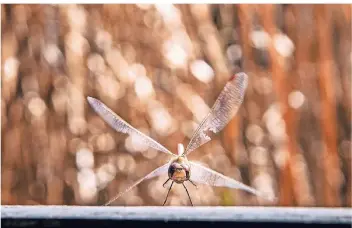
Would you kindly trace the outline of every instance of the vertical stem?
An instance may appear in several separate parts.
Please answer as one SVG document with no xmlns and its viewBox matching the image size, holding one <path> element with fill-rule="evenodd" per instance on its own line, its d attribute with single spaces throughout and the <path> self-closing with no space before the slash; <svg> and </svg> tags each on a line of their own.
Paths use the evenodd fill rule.
<svg viewBox="0 0 352 228">
<path fill-rule="evenodd" d="M 321 119 L 323 139 L 325 146 L 323 153 L 323 164 L 325 175 L 324 194 L 325 206 L 339 206 L 341 202 L 338 195 L 340 187 L 339 176 L 340 178 L 339 162 L 337 151 L 336 108 L 336 100 L 334 88 L 335 82 L 333 78 L 335 77 L 333 56 L 331 48 L 332 40 L 332 31 L 330 21 L 330 13 L 325 5 L 315 5 L 315 12 L 317 28 L 318 44 L 318 65 L 320 93 L 322 104 Z"/>
<path fill-rule="evenodd" d="M 269 44 L 269 53 L 271 61 L 271 69 L 273 80 L 274 88 L 277 95 L 283 117 L 285 124 L 286 134 L 288 138 L 286 147 L 287 149 L 288 155 L 280 178 L 283 184 L 281 185 L 280 194 L 280 205 L 293 205 L 295 198 L 295 192 L 292 192 L 294 186 L 292 173 L 293 163 L 297 150 L 297 146 L 295 142 L 296 137 L 295 130 L 295 114 L 293 110 L 289 107 L 288 102 L 289 86 L 286 71 L 281 63 L 285 61 L 284 57 L 279 54 L 276 50 L 272 41 Z M 269 34 L 272 39 L 277 32 L 275 24 L 272 16 L 275 12 L 275 5 L 264 5 L 262 12 L 264 28 Z"/>
</svg>

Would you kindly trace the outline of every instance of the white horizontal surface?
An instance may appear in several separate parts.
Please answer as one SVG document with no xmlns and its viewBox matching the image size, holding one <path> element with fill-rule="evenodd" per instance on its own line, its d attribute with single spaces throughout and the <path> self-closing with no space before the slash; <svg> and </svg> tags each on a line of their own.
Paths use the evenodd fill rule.
<svg viewBox="0 0 352 228">
<path fill-rule="evenodd" d="M 102 220 L 106 219 L 113 220 L 151 220 L 174 221 L 233 221 L 242 222 L 246 221 L 253 222 L 274 222 L 325 223 L 350 224 L 352 220 L 352 210 L 349 208 L 307 208 L 279 207 L 117 207 L 109 206 L 105 207 L 95 206 L 1 206 L 1 214 L 2 218 L 35 219 L 95 219 Z"/>
</svg>

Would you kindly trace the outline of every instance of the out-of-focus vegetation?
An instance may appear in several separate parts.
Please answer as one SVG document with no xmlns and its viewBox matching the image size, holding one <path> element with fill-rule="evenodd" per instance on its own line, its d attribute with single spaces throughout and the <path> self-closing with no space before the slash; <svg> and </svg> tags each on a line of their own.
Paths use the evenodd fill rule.
<svg viewBox="0 0 352 228">
<path fill-rule="evenodd" d="M 198 190 L 188 184 L 194 205 L 265 205 L 298 206 L 351 206 L 351 5 L 113 5 L 1 5 L 2 40 L 1 149 L 2 204 L 16 204 L 101 205 L 140 177 L 167 161 L 168 156 L 134 143 L 132 139 L 111 129 L 88 105 L 86 96 L 92 96 L 101 100 L 125 120 L 176 153 L 177 143 L 187 144 L 192 132 L 211 106 L 229 77 L 235 72 L 246 71 L 250 79 L 244 102 L 238 114 L 216 138 L 191 154 L 189 159 L 203 162 L 214 169 L 265 192 L 271 192 L 278 196 L 278 201 L 270 204 L 242 191 L 202 186 Z M 161 205 L 168 191 L 161 186 L 167 177 L 161 176 L 142 183 L 118 200 L 112 205 Z M 175 185 L 167 202 L 171 205 L 187 205 L 188 199 L 183 187 Z"/>
</svg>

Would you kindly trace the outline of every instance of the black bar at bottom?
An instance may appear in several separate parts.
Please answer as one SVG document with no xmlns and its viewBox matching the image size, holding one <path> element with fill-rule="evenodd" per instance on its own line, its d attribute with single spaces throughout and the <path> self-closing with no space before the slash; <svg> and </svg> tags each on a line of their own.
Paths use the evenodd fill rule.
<svg viewBox="0 0 352 228">
<path fill-rule="evenodd" d="M 169 227 L 167 228 L 176 227 L 199 227 L 203 228 L 212 227 L 225 228 L 229 227 L 233 228 L 248 227 L 252 227 L 256 228 L 263 227 L 274 228 L 272 227 L 289 228 L 324 227 L 349 228 L 352 226 L 348 224 L 324 223 L 303 223 L 265 222 L 232 222 L 212 221 L 172 221 L 152 220 L 148 221 L 136 220 L 101 220 L 63 219 L 2 219 L 1 226 L 4 227 L 27 227 L 29 228 L 38 227 L 90 227 L 115 228 L 126 227 L 141 227 L 145 228 L 152 227 Z"/>
</svg>

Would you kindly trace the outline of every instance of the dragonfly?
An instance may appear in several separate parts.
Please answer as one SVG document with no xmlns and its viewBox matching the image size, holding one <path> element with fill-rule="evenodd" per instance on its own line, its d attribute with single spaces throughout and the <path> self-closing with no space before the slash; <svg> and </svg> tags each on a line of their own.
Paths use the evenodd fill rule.
<svg viewBox="0 0 352 228">
<path fill-rule="evenodd" d="M 219 187 L 225 187 L 244 190 L 257 196 L 266 198 L 272 201 L 272 199 L 256 189 L 242 183 L 202 165 L 196 162 L 189 161 L 187 158 L 188 155 L 204 144 L 210 141 L 214 135 L 222 130 L 235 115 L 243 101 L 248 82 L 248 77 L 246 73 L 240 72 L 232 76 L 227 82 L 210 110 L 198 126 L 191 137 L 189 143 L 186 148 L 180 142 L 177 147 L 177 155 L 173 153 L 156 141 L 138 130 L 129 124 L 99 100 L 92 97 L 87 97 L 88 103 L 102 119 L 118 132 L 130 135 L 137 138 L 146 145 L 160 152 L 166 153 L 171 156 L 169 162 L 157 168 L 135 182 L 123 191 L 119 193 L 104 205 L 108 205 L 119 198 L 145 180 L 160 176 L 167 173 L 169 178 L 164 182 L 163 187 L 171 180 L 171 183 L 164 201 L 163 206 L 165 205 L 171 189 L 174 183 L 178 184 L 182 184 L 188 196 L 191 205 L 193 205 L 190 195 L 184 183 L 188 181 L 198 189 L 198 184 L 202 184 Z"/>
</svg>

